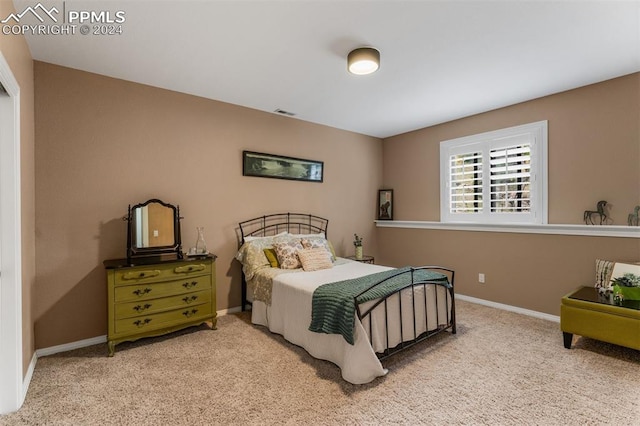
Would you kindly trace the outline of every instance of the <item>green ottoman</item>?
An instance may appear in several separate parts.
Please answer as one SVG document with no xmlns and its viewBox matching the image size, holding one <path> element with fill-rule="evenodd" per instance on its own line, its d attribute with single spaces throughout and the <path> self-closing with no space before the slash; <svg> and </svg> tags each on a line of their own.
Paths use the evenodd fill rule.
<svg viewBox="0 0 640 426">
<path fill-rule="evenodd" d="M 609 296 L 600 295 L 596 287 L 583 287 L 562 298 L 561 309 L 561 329 L 563 333 L 565 348 L 571 349 L 573 334 L 579 335 L 627 347 L 640 350 L 640 301 L 634 300 L 624 300 L 620 305 L 616 305 Z"/>
</svg>

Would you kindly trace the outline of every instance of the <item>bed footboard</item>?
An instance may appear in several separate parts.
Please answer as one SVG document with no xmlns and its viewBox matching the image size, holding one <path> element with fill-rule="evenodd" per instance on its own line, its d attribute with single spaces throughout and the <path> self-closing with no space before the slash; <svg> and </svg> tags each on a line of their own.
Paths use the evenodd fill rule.
<svg viewBox="0 0 640 426">
<path fill-rule="evenodd" d="M 425 266 L 411 269 L 411 283 L 371 302 L 357 303 L 358 297 L 376 287 L 384 284 L 384 281 L 375 284 L 359 294 L 354 300 L 358 317 L 377 356 L 381 360 L 445 331 L 450 330 L 452 334 L 456 333 L 454 281 L 454 270 L 437 266 Z M 414 276 L 414 272 L 420 270 L 427 270 L 441 272 L 447 276 L 448 282 L 439 281 L 421 280 Z"/>
</svg>

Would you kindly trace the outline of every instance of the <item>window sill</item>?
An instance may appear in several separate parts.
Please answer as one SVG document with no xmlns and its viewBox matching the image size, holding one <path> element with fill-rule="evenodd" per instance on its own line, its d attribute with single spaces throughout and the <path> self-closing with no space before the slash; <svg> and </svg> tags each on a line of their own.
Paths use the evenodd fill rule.
<svg viewBox="0 0 640 426">
<path fill-rule="evenodd" d="M 376 227 L 389 228 L 422 229 L 465 231 L 520 233 L 537 234 L 571 235 L 600 237 L 640 238 L 640 227 L 609 225 L 596 226 L 592 225 L 548 224 L 543 225 L 523 224 L 486 224 L 464 223 L 447 223 L 428 221 L 395 221 L 376 220 Z"/>
</svg>

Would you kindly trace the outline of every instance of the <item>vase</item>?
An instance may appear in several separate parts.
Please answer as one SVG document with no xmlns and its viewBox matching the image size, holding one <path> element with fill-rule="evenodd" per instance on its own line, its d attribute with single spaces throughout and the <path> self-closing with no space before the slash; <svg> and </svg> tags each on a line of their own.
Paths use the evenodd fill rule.
<svg viewBox="0 0 640 426">
<path fill-rule="evenodd" d="M 363 247 L 361 246 L 356 246 L 355 249 L 355 257 L 357 260 L 361 260 L 363 257 Z"/>
<path fill-rule="evenodd" d="M 198 227 L 196 228 L 197 232 L 196 250 L 196 254 L 207 254 L 208 252 L 206 244 L 204 237 L 204 227 Z"/>
</svg>

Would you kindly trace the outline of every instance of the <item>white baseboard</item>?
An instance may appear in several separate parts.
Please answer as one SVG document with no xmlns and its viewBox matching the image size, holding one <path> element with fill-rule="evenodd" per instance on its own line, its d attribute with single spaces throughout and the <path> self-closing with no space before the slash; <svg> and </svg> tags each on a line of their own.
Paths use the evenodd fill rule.
<svg viewBox="0 0 640 426">
<path fill-rule="evenodd" d="M 38 358 L 37 353 L 34 352 L 28 368 L 24 378 L 23 377 L 22 393 L 21 397 L 20 406 L 22 406 L 27 394 L 33 375 Z"/>
<path fill-rule="evenodd" d="M 241 312 L 241 306 L 237 306 L 237 307 L 230 308 L 218 311 L 217 310 L 217 315 L 220 316 L 221 316 L 234 313 Z"/>
<path fill-rule="evenodd" d="M 73 342 L 36 350 L 36 355 L 39 357 L 52 355 L 58 353 L 86 347 L 98 344 L 105 343 L 107 340 L 107 336 L 105 335 L 100 336 Z"/>
<path fill-rule="evenodd" d="M 486 300 L 464 295 L 460 294 L 456 294 L 454 298 L 461 300 L 486 306 L 504 310 L 537 318 L 559 323 L 561 317 L 553 315 L 509 305 L 508 305 Z"/>
<path fill-rule="evenodd" d="M 35 363 L 38 357 L 47 356 L 59 353 L 82 348 L 98 344 L 107 343 L 107 335 L 100 336 L 50 347 L 36 350 L 32 364 L 35 369 Z M 222 316 L 233 313 L 240 312 L 241 310 L 241 306 L 216 311 L 218 316 Z"/>
</svg>

